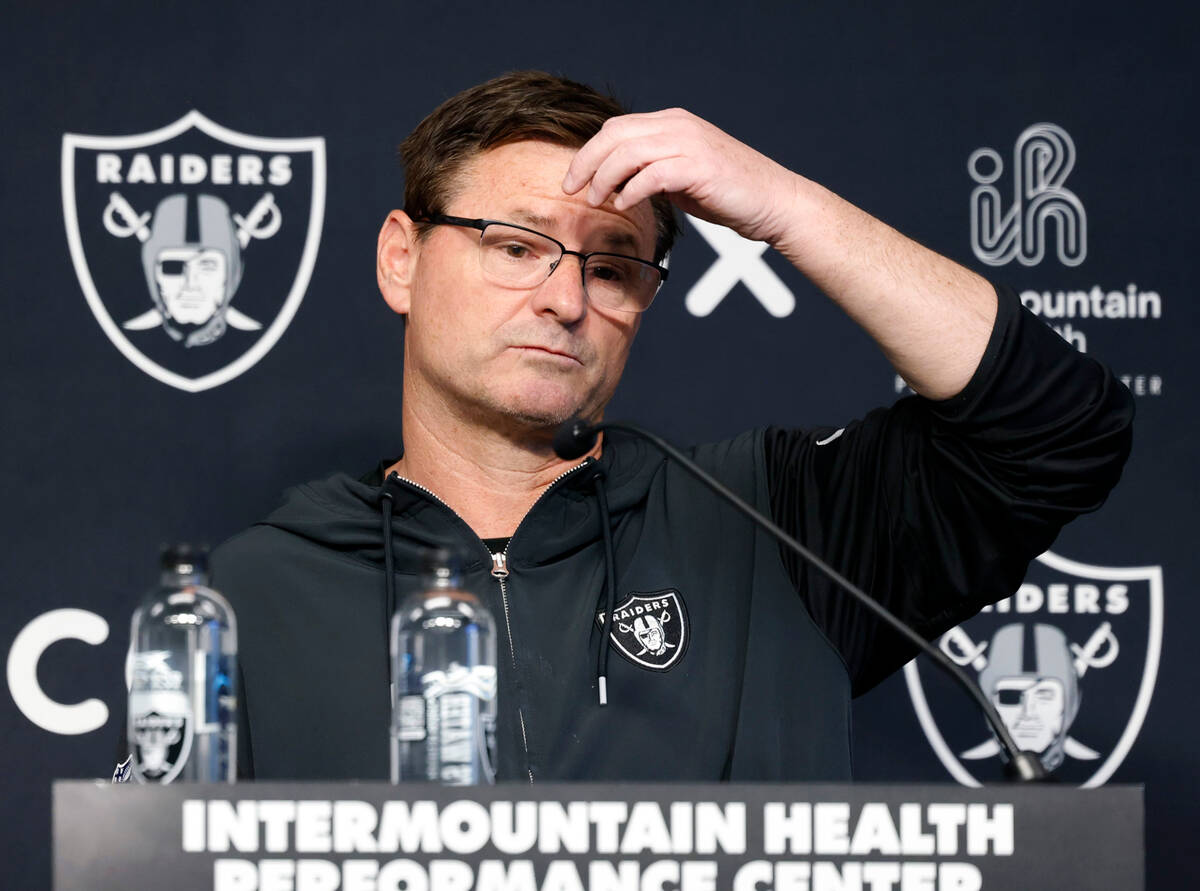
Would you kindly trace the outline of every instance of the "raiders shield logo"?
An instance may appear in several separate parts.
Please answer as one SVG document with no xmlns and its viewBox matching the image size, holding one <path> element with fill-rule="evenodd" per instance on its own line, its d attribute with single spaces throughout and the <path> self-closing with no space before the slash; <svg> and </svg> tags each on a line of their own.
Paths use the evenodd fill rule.
<svg viewBox="0 0 1200 891">
<path fill-rule="evenodd" d="M 135 693 L 131 698 L 131 711 L 129 719 L 130 740 L 133 751 L 133 774 L 139 782 L 166 784 L 177 778 L 187 761 L 193 743 L 194 725 L 186 696 L 180 692 L 159 692 L 140 696 Z"/>
<path fill-rule="evenodd" d="M 638 666 L 657 671 L 665 671 L 676 665 L 685 652 L 689 638 L 686 608 L 678 591 L 670 589 L 647 594 L 632 593 L 614 609 L 610 640 L 621 655 Z M 597 624 L 602 630 L 605 623 L 605 612 L 600 610 L 597 614 Z"/>
<path fill-rule="evenodd" d="M 249 136 L 218 125 L 194 110 L 174 123 L 152 132 L 128 136 L 63 135 L 62 186 L 64 219 L 71 256 L 84 296 L 102 330 L 127 359 L 157 380 L 190 393 L 222 385 L 252 367 L 274 346 L 296 313 L 306 291 L 316 259 L 324 215 L 325 187 L 324 141 L 321 137 L 286 139 Z"/>
<path fill-rule="evenodd" d="M 945 654 L 975 678 L 984 694 L 992 701 L 1019 747 L 1034 752 L 1057 779 L 1086 787 L 1100 786 L 1112 776 L 1130 750 L 1142 726 L 1155 685 L 1160 654 L 1163 620 L 1163 587 L 1161 566 L 1110 568 L 1079 563 L 1047 552 L 1036 559 L 1018 592 L 943 635 L 936 643 Z M 919 658 L 905 666 L 905 678 L 919 721 L 940 760 L 955 779 L 968 787 L 1001 780 L 1004 768 L 999 743 L 960 689 L 924 660 Z"/>
</svg>

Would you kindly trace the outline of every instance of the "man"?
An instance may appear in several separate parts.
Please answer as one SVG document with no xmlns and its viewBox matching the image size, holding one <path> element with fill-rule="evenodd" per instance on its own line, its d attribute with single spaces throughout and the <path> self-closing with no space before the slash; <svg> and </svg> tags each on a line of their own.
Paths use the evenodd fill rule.
<svg viewBox="0 0 1200 891">
<path fill-rule="evenodd" d="M 1016 588 L 1030 559 L 1048 546 L 1067 519 L 1101 505 L 1129 450 L 1130 396 L 1101 365 L 1075 352 L 1001 291 L 685 111 L 624 115 L 614 101 L 576 83 L 538 73 L 516 73 L 467 90 L 432 113 L 401 146 L 407 174 L 405 209 L 390 212 L 379 235 L 377 274 L 384 300 L 404 318 L 403 453 L 360 481 L 344 475 L 297 488 L 270 519 L 226 543 L 214 556 L 214 581 L 238 609 L 243 683 L 242 773 L 263 778 L 381 778 L 388 775 L 388 621 L 397 597 L 412 587 L 423 548 L 446 545 L 464 554 L 467 583 L 493 611 L 499 631 L 498 779 L 832 780 L 850 777 L 848 701 L 911 658 L 912 650 L 810 570 L 638 440 L 606 435 L 582 461 L 562 462 L 550 447 L 556 426 L 573 415 L 599 420 L 616 387 L 642 315 L 657 292 L 676 227 L 670 205 L 773 245 L 864 328 L 918 394 L 838 430 L 761 430 L 692 450 L 695 459 L 926 634 L 933 637 Z M 619 619 L 604 640 L 602 615 Z"/>
</svg>

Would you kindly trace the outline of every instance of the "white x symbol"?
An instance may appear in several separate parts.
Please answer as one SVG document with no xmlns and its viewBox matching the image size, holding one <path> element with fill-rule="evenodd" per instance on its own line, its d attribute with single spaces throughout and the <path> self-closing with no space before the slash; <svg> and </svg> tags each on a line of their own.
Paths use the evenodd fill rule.
<svg viewBox="0 0 1200 891">
<path fill-rule="evenodd" d="M 707 316 L 741 281 L 771 315 L 782 318 L 792 313 L 795 307 L 795 298 L 789 289 L 761 258 L 769 244 L 745 239 L 730 229 L 688 215 L 687 219 L 717 253 L 719 257 L 690 289 L 685 300 L 686 308 L 694 315 L 700 317 Z"/>
</svg>

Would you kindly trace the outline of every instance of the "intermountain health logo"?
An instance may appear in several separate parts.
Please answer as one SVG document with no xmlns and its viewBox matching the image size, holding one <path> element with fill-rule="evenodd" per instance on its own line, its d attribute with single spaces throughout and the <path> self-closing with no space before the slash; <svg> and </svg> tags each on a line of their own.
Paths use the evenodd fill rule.
<svg viewBox="0 0 1200 891">
<path fill-rule="evenodd" d="M 1037 753 L 1045 766 L 1058 780 L 1091 788 L 1105 783 L 1122 763 L 1140 732 L 1156 682 L 1163 630 L 1163 584 L 1161 567 L 1102 567 L 1079 563 L 1047 552 L 1037 559 L 1017 593 L 941 636 L 936 645 L 978 682 L 983 693 L 993 702 L 1018 746 Z M 957 781 L 969 787 L 1002 780 L 1001 748 L 982 716 L 960 688 L 921 658 L 905 666 L 905 679 L 921 726 L 943 765 Z"/>
<path fill-rule="evenodd" d="M 1064 185 L 1075 164 L 1075 145 L 1066 131 L 1053 123 L 1040 123 L 1027 128 L 1017 139 L 1013 151 L 1011 176 L 1014 195 L 1007 208 L 996 183 L 1006 168 L 999 153 L 988 147 L 976 149 L 967 160 L 968 172 L 977 185 L 971 194 L 971 243 L 974 254 L 982 262 L 992 266 L 1004 265 L 1015 259 L 1024 266 L 1038 265 L 1043 260 L 1051 230 L 1056 237 L 1055 248 L 1060 262 L 1071 267 L 1080 265 L 1087 256 L 1087 217 L 1080 199 Z"/>
<path fill-rule="evenodd" d="M 1010 163 L 1011 198 L 1006 201 L 999 188 L 1007 167 L 999 152 L 986 146 L 974 150 L 967 159 L 967 171 L 975 185 L 970 195 L 970 243 L 976 258 L 991 266 L 1002 266 L 1014 260 L 1027 267 L 1037 266 L 1052 252 L 1065 267 L 1080 267 L 1088 256 L 1088 217 L 1081 200 L 1066 184 L 1076 162 L 1076 145 L 1064 128 L 1052 123 L 1039 123 L 1025 129 L 1016 139 Z M 1112 329 L 1110 322 L 1155 321 L 1163 316 L 1163 299 L 1157 291 L 1138 286 L 1131 277 L 1105 285 L 1083 280 L 1050 289 L 1029 281 L 1019 288 L 1020 300 L 1029 311 L 1045 320 L 1065 340 L 1081 352 L 1089 352 L 1088 326 Z M 1155 370 L 1113 369 L 1136 396 L 1163 394 L 1163 376 Z M 906 384 L 897 376 L 896 391 L 900 392 Z M 1127 172 L 1111 170 L 1111 176 L 1124 176 Z"/>
<path fill-rule="evenodd" d="M 84 295 L 103 331 L 125 357 L 155 380 L 194 393 L 225 383 L 252 367 L 274 346 L 293 318 L 308 287 L 319 246 L 325 205 L 325 151 L 322 137 L 288 139 L 251 136 L 222 127 L 194 110 L 173 123 L 152 132 L 126 136 L 63 135 L 62 188 L 65 226 L 72 259 Z"/>
</svg>

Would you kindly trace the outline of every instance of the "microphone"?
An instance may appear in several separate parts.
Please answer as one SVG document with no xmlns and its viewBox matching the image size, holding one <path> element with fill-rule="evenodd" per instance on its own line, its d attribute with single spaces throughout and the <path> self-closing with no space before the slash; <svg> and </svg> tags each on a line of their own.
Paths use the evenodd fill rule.
<svg viewBox="0 0 1200 891">
<path fill-rule="evenodd" d="M 1021 782 L 1045 781 L 1049 777 L 1036 753 L 1020 750 L 992 703 L 956 664 L 909 626 L 835 570 L 785 531 L 663 439 L 635 425 L 619 422 L 591 424 L 576 416 L 560 425 L 552 441 L 557 456 L 565 460 L 577 459 L 591 449 L 601 431 L 609 429 L 622 430 L 649 442 L 721 498 L 732 505 L 780 542 L 809 562 L 898 633 L 931 658 L 975 700 L 1009 757 L 1006 772 L 1009 778 Z"/>
<path fill-rule="evenodd" d="M 555 434 L 552 444 L 556 455 L 563 460 L 574 460 L 580 458 L 590 450 L 596 441 L 601 428 L 589 424 L 581 418 L 574 417 L 560 425 Z"/>
</svg>

